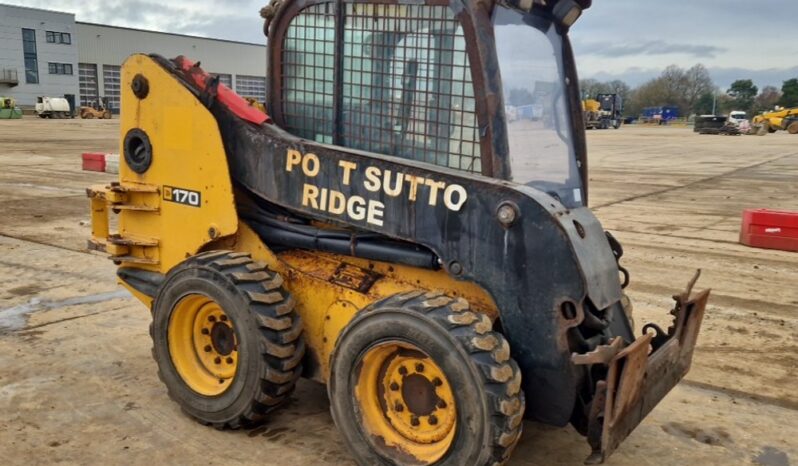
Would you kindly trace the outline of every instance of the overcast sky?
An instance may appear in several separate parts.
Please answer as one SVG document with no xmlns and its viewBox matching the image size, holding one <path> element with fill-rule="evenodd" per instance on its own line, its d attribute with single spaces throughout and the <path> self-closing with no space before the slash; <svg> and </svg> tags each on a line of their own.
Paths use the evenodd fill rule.
<svg viewBox="0 0 798 466">
<path fill-rule="evenodd" d="M 573 29 L 571 34 L 581 78 L 622 79 L 635 86 L 659 74 L 664 67 L 675 64 L 686 68 L 700 62 L 708 67 L 717 85 L 725 89 L 734 79 L 751 78 L 761 87 L 768 84 L 780 86 L 783 80 L 798 76 L 798 40 L 794 39 L 798 17 L 798 0 L 595 0 Z M 257 11 L 269 0 L 172 0 L 159 2 L 147 0 L 0 0 L 1 2 L 77 13 L 77 21 L 83 21 L 252 42 L 263 42 L 262 23 Z"/>
</svg>

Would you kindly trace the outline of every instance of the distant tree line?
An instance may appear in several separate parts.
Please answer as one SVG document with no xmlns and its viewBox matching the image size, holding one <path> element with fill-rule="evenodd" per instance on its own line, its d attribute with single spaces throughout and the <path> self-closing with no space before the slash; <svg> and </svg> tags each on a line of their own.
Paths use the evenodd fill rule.
<svg viewBox="0 0 798 466">
<path fill-rule="evenodd" d="M 798 106 L 798 77 L 784 81 L 781 90 L 773 86 L 766 86 L 760 91 L 751 79 L 741 79 L 734 81 L 728 89 L 722 90 L 715 85 L 707 69 L 700 63 L 686 70 L 675 65 L 668 66 L 659 77 L 654 78 L 634 89 L 621 80 L 602 82 L 592 79 L 580 80 L 580 87 L 583 98 L 595 98 L 598 93 L 618 93 L 624 98 L 624 114 L 628 116 L 640 115 L 645 107 L 666 106 L 678 106 L 682 115 L 713 113 L 724 114 L 736 109 L 744 111 L 750 116 L 765 111 L 772 110 L 775 106 L 790 107 Z"/>
</svg>

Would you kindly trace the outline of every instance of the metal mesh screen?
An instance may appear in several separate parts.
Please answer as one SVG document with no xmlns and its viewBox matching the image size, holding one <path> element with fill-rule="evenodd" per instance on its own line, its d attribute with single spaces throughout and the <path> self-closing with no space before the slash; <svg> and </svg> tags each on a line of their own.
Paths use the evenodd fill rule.
<svg viewBox="0 0 798 466">
<path fill-rule="evenodd" d="M 473 89 L 463 32 L 451 9 L 443 5 L 397 5 L 358 3 L 343 3 L 343 37 L 336 37 L 334 3 L 324 3 L 305 8 L 290 24 L 283 43 L 283 112 L 286 129 L 296 135 L 321 142 L 340 144 L 347 147 L 403 157 L 481 174 L 481 155 Z M 335 41 L 342 41 L 343 56 L 337 67 L 335 61 Z"/>
<path fill-rule="evenodd" d="M 343 77 L 343 142 L 345 146 L 409 158 L 473 172 L 481 172 L 480 154 L 473 89 L 462 29 L 448 6 L 360 4 L 345 4 Z"/>
<path fill-rule="evenodd" d="M 333 113 L 335 16 L 333 3 L 324 3 L 311 6 L 303 10 L 289 25 L 283 44 L 282 60 L 283 72 L 282 85 L 283 113 L 286 129 L 297 136 L 325 143 L 333 143 Z"/>
</svg>

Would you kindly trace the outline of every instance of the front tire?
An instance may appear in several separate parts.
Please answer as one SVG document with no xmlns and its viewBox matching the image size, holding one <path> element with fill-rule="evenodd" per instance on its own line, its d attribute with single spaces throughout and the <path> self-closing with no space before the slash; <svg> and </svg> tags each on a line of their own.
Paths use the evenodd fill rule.
<svg viewBox="0 0 798 466">
<path fill-rule="evenodd" d="M 510 357 L 509 345 L 500 333 L 492 331 L 492 322 L 486 315 L 471 311 L 466 300 L 450 298 L 441 294 L 416 291 L 393 296 L 371 305 L 359 313 L 340 333 L 332 358 L 331 378 L 328 386 L 332 416 L 357 462 L 363 465 L 486 465 L 503 464 L 509 457 L 521 435 L 524 406 L 520 369 Z"/>
<path fill-rule="evenodd" d="M 166 386 L 170 397 L 189 415 L 201 422 L 219 428 L 236 428 L 260 422 L 269 411 L 286 401 L 301 373 L 301 361 L 305 350 L 300 319 L 293 310 L 293 299 L 282 287 L 282 278 L 261 263 L 253 261 L 248 254 L 225 251 L 215 251 L 195 256 L 178 265 L 168 274 L 153 303 L 153 320 L 150 330 L 154 345 L 152 353 L 159 367 L 158 375 Z"/>
</svg>

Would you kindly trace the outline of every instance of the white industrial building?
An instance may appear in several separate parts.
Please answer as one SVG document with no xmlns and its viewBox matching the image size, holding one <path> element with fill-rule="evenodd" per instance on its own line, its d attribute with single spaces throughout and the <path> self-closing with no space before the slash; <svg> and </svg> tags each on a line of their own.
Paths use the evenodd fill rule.
<svg viewBox="0 0 798 466">
<path fill-rule="evenodd" d="M 244 96 L 265 100 L 266 50 L 264 45 L 95 24 L 75 21 L 75 14 L 0 4 L 0 95 L 16 99 L 18 105 L 24 108 L 31 108 L 39 96 L 59 97 L 73 95 L 77 105 L 84 105 L 98 97 L 107 97 L 115 114 L 119 109 L 120 83 L 120 68 L 126 58 L 135 53 L 156 53 L 168 58 L 184 55 L 195 61 L 201 61 L 203 69 L 220 76 L 220 80 Z"/>
</svg>

